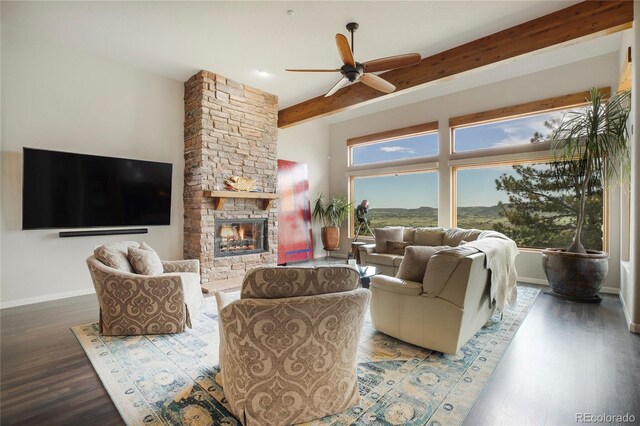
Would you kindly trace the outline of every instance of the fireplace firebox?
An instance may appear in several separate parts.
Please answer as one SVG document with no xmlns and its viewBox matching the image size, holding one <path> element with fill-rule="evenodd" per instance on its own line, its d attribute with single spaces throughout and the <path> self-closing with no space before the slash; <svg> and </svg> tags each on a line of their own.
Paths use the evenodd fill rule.
<svg viewBox="0 0 640 426">
<path fill-rule="evenodd" d="M 214 253 L 215 257 L 233 256 L 266 252 L 268 249 L 267 219 L 215 219 L 215 246 Z"/>
</svg>

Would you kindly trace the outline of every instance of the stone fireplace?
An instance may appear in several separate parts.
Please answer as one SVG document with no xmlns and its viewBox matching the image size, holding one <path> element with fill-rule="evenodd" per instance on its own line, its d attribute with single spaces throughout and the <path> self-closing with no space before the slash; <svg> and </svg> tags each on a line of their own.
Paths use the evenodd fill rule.
<svg viewBox="0 0 640 426">
<path fill-rule="evenodd" d="M 184 145 L 185 150 L 184 215 L 184 258 L 200 260 L 202 284 L 205 288 L 220 281 L 240 280 L 248 269 L 261 265 L 275 265 L 277 261 L 277 201 L 269 204 L 255 198 L 228 198 L 223 203 L 215 202 L 214 191 L 224 190 L 224 180 L 232 176 L 243 176 L 256 180 L 255 191 L 272 194 L 277 190 L 277 97 L 207 71 L 201 71 L 186 81 L 184 94 L 185 108 Z"/>
</svg>

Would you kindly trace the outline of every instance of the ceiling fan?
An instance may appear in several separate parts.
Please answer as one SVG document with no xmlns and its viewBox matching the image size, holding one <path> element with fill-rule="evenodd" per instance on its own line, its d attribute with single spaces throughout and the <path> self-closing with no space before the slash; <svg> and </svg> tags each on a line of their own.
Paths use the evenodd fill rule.
<svg viewBox="0 0 640 426">
<path fill-rule="evenodd" d="M 351 33 L 351 49 L 346 36 L 342 34 L 336 34 L 335 38 L 338 51 L 342 60 L 344 65 L 338 69 L 286 69 L 286 71 L 295 72 L 339 72 L 344 76 L 326 93 L 325 97 L 329 97 L 347 84 L 360 81 L 368 86 L 385 93 L 392 93 L 396 88 L 394 85 L 372 73 L 415 65 L 420 62 L 421 56 L 416 53 L 405 54 L 376 59 L 362 63 L 356 62 L 353 55 L 354 51 L 354 33 L 359 27 L 358 23 L 352 22 L 346 25 L 347 30 Z"/>
</svg>

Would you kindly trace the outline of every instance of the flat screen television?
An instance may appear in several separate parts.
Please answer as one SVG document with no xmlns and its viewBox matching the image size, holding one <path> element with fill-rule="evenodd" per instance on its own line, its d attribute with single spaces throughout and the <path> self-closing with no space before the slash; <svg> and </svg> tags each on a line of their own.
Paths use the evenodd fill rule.
<svg viewBox="0 0 640 426">
<path fill-rule="evenodd" d="M 89 155 L 28 148 L 23 148 L 23 229 L 111 227 L 118 226 L 170 225 L 172 177 L 172 164 L 148 161 Z"/>
</svg>

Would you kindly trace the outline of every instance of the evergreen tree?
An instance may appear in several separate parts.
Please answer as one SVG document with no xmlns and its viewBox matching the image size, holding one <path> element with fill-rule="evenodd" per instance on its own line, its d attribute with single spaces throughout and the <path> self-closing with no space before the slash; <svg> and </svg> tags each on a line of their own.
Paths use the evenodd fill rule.
<svg viewBox="0 0 640 426">
<path fill-rule="evenodd" d="M 564 247 L 572 241 L 575 231 L 579 201 L 580 179 L 566 167 L 550 165 L 513 165 L 516 176 L 503 174 L 495 181 L 497 189 L 508 193 L 508 203 L 499 203 L 501 210 L 500 214 L 508 223 L 495 223 L 494 229 L 511 237 L 520 247 Z M 594 176 L 587 198 L 583 241 L 585 246 L 591 249 L 602 250 L 603 195 L 601 182 Z"/>
</svg>

